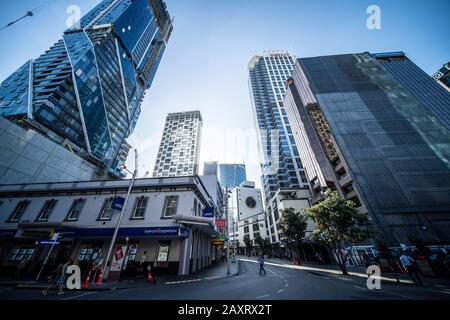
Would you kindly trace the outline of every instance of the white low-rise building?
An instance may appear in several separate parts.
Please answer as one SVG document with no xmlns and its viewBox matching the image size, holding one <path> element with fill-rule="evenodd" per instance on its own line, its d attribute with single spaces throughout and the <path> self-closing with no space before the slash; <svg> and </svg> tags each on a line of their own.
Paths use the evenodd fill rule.
<svg viewBox="0 0 450 320">
<path fill-rule="evenodd" d="M 113 209 L 116 197 L 125 197 L 131 180 L 103 181 L 33 184 L 0 185 L 0 265 L 3 271 L 14 268 L 24 259 L 30 258 L 30 270 L 39 269 L 51 247 L 50 234 L 59 233 L 61 237 L 52 250 L 48 264 L 62 256 L 71 257 L 85 272 L 100 254 L 105 259 L 121 211 Z M 119 230 L 116 244 L 124 247 L 124 260 L 120 262 L 119 269 L 132 272 L 145 252 L 146 261 L 150 263 L 155 273 L 170 273 L 185 275 L 204 268 L 211 264 L 215 258 L 215 249 L 211 242 L 211 235 L 217 235 L 214 225 L 214 218 L 203 217 L 203 209 L 212 207 L 216 217 L 219 213 L 212 198 L 198 176 L 155 178 L 136 179 Z"/>
</svg>

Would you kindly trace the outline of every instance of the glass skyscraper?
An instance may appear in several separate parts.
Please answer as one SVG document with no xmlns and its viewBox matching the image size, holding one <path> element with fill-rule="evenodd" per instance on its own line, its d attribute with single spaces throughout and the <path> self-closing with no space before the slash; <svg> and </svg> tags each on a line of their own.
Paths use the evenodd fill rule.
<svg viewBox="0 0 450 320">
<path fill-rule="evenodd" d="M 296 58 L 287 51 L 268 51 L 260 55 L 254 56 L 249 63 L 249 87 L 251 96 L 255 125 L 258 137 L 262 174 L 262 182 L 266 205 L 279 189 L 295 189 L 307 187 L 307 181 L 302 166 L 289 121 L 282 103 L 286 92 L 285 81 L 290 77 Z"/>
<path fill-rule="evenodd" d="M 172 30 L 172 22 L 163 0 L 104 0 L 70 28 L 64 32 L 63 37 L 37 59 L 28 61 L 2 83 L 0 87 L 0 115 L 7 118 L 20 125 L 37 131 L 57 143 L 65 146 L 89 161 L 96 164 L 106 173 L 121 176 L 118 166 L 125 161 L 130 147 L 126 142 L 136 125 L 140 112 L 140 106 L 146 91 L 151 85 Z"/>
<path fill-rule="evenodd" d="M 219 164 L 219 180 L 222 187 L 231 189 L 240 186 L 241 183 L 247 180 L 246 172 L 246 168 L 245 164 Z"/>
</svg>

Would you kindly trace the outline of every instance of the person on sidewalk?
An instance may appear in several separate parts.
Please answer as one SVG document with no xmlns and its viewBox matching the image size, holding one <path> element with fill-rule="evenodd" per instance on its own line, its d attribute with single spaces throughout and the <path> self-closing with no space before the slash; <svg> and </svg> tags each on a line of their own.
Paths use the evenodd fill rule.
<svg viewBox="0 0 450 320">
<path fill-rule="evenodd" d="M 403 267 L 408 273 L 412 280 L 417 284 L 421 286 L 423 285 L 422 281 L 419 275 L 418 268 L 417 268 L 415 260 L 411 257 L 404 251 L 403 250 L 402 254 L 399 259 Z"/>
<path fill-rule="evenodd" d="M 66 277 L 67 269 L 73 262 L 73 260 L 69 259 L 64 262 L 66 263 L 61 262 L 53 273 L 54 275 L 50 280 L 50 285 L 42 292 L 45 296 L 46 295 L 50 289 L 58 288 L 58 295 L 60 295 L 64 294 L 63 289 L 65 283 Z"/>
<path fill-rule="evenodd" d="M 265 276 L 266 275 L 266 271 L 264 267 L 264 257 L 265 256 L 261 255 L 258 260 L 259 262 L 260 268 L 260 273 L 259 271 L 260 276 L 262 273 L 263 271 Z"/>
<path fill-rule="evenodd" d="M 22 260 L 17 267 L 17 269 L 15 273 L 15 277 L 18 278 L 22 275 L 23 271 L 27 266 L 29 264 L 30 260 L 29 258 L 26 258 Z"/>
<path fill-rule="evenodd" d="M 140 269 L 141 269 L 144 276 L 145 278 L 147 275 L 147 269 L 148 265 L 147 258 L 147 251 L 144 251 L 140 258 Z"/>
</svg>

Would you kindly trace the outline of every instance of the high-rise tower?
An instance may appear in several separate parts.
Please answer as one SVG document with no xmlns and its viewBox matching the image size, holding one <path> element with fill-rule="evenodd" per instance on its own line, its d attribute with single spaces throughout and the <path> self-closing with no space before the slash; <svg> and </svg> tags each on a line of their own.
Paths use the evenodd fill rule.
<svg viewBox="0 0 450 320">
<path fill-rule="evenodd" d="M 153 176 L 156 177 L 182 176 L 194 175 L 198 174 L 202 125 L 202 118 L 199 111 L 192 111 L 188 112 L 170 113 L 167 117 L 155 165 Z"/>
<path fill-rule="evenodd" d="M 296 58 L 287 51 L 269 51 L 253 57 L 248 65 L 250 77 L 249 85 L 252 102 L 255 126 L 257 131 L 261 161 L 263 190 L 266 205 L 275 194 L 277 190 L 284 189 L 307 188 L 306 179 L 288 120 L 282 103 L 286 91 L 284 82 L 290 77 Z"/>
<path fill-rule="evenodd" d="M 0 89 L 0 115 L 24 127 L 38 132 L 57 144 L 62 145 L 82 158 L 98 166 L 100 173 L 121 176 L 118 166 L 125 161 L 130 146 L 125 141 L 133 131 L 140 113 L 140 106 L 146 90 L 150 87 L 172 31 L 172 22 L 163 0 L 104 0 L 70 28 L 64 32 L 63 37 L 47 51 L 37 59 L 28 61 L 2 83 Z"/>
</svg>

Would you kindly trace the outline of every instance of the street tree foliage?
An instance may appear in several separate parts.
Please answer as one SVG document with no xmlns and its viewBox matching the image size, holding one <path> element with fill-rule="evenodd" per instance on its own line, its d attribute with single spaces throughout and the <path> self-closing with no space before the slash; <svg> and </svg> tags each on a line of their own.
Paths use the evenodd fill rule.
<svg viewBox="0 0 450 320">
<path fill-rule="evenodd" d="M 345 262 L 341 254 L 342 247 L 341 246 L 343 242 L 347 244 L 354 245 L 360 243 L 373 236 L 369 221 L 367 214 L 359 213 L 355 206 L 354 202 L 342 199 L 337 192 L 327 190 L 325 199 L 319 203 L 311 207 L 303 210 L 315 223 L 315 229 L 313 232 L 313 239 L 321 242 L 335 249 L 337 253 L 339 265 L 344 275 L 348 274 L 346 269 Z"/>
<path fill-rule="evenodd" d="M 293 249 L 298 257 L 300 257 L 299 248 L 302 242 L 305 237 L 307 226 L 307 222 L 308 218 L 305 214 L 301 212 L 297 212 L 292 208 L 288 208 L 281 211 L 281 219 L 279 224 L 280 230 L 283 235 L 283 241 L 289 248 Z"/>
</svg>

